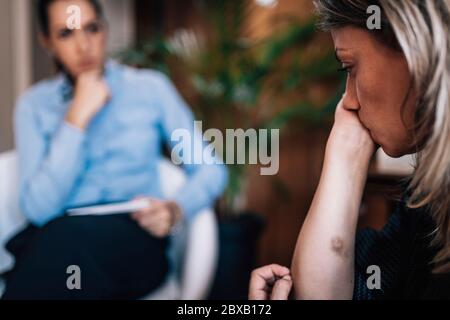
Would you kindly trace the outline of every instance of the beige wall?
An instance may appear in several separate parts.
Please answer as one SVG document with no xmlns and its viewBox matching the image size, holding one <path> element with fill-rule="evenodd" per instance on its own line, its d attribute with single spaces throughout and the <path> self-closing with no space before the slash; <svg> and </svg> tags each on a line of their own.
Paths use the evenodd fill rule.
<svg viewBox="0 0 450 320">
<path fill-rule="evenodd" d="M 11 14 L 13 1 L 9 0 L 0 0 L 0 41 L 1 45 L 0 56 L 0 152 L 10 149 L 13 145 L 12 132 L 12 126 L 11 122 L 14 99 L 14 81 L 12 81 L 13 72 L 12 55 L 12 46 L 13 46 L 11 34 L 12 24 Z"/>
<path fill-rule="evenodd" d="M 100 0 L 105 10 L 105 14 L 109 24 L 109 33 L 108 52 L 115 52 L 133 43 L 135 35 L 134 8 L 134 0 Z"/>
<path fill-rule="evenodd" d="M 0 153 L 13 148 L 13 127 L 12 116 L 15 102 L 18 96 L 25 91 L 30 84 L 31 78 L 29 22 L 30 8 L 30 0 L 0 0 L 0 41 L 1 45 L 0 56 Z"/>
</svg>

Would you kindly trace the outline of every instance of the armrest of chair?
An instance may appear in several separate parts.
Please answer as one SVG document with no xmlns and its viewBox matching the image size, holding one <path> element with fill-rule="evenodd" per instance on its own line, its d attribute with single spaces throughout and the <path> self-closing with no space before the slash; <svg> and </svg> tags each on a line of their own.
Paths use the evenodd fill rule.
<svg viewBox="0 0 450 320">
<path fill-rule="evenodd" d="M 171 258 L 175 265 L 174 273 L 178 277 L 178 281 L 180 286 L 179 298 L 183 300 L 197 300 L 204 299 L 208 293 L 215 274 L 218 257 L 218 228 L 215 213 L 209 208 L 198 213 L 191 222 L 184 225 L 182 232 L 172 237 L 172 244 L 170 250 Z M 164 195 L 169 197 L 175 194 L 183 185 L 187 181 L 183 171 L 168 161 L 162 161 L 159 165 L 160 178 L 162 190 Z"/>
<path fill-rule="evenodd" d="M 25 227 L 27 223 L 25 217 L 21 214 L 19 209 L 18 190 L 17 158 L 15 152 L 11 151 L 6 153 L 0 154 L 0 274 L 13 266 L 13 257 L 6 251 L 4 247 L 7 241 L 15 234 Z"/>
<path fill-rule="evenodd" d="M 187 235 L 186 244 L 187 251 L 184 261 L 184 265 L 181 276 L 181 285 L 180 300 L 198 300 L 205 299 L 208 294 L 213 282 L 216 270 L 218 259 L 219 244 L 217 223 L 215 213 L 211 210 L 203 210 L 195 217 L 190 226 L 188 226 L 189 230 Z"/>
</svg>

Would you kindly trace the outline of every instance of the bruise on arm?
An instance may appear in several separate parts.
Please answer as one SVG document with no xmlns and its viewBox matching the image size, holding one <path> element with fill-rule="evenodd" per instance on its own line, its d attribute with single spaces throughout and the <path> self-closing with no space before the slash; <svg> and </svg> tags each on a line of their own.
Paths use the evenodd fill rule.
<svg viewBox="0 0 450 320">
<path fill-rule="evenodd" d="M 345 245 L 344 241 L 341 237 L 337 236 L 336 236 L 331 239 L 331 250 L 338 256 L 343 258 L 347 258 L 348 256 L 348 248 L 345 247 Z"/>
</svg>

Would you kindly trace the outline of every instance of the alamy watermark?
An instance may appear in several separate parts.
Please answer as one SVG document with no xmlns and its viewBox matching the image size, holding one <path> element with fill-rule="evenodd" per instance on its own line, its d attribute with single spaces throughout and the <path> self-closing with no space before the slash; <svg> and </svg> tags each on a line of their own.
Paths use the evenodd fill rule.
<svg viewBox="0 0 450 320">
<path fill-rule="evenodd" d="M 243 129 L 225 129 L 225 136 L 223 132 L 216 128 L 209 129 L 202 133 L 202 121 L 194 121 L 194 129 L 193 137 L 190 130 L 182 128 L 173 131 L 171 137 L 171 141 L 176 143 L 171 152 L 171 160 L 175 165 L 190 164 L 206 164 L 208 165 L 225 163 L 229 165 L 234 164 L 242 165 L 247 164 L 254 165 L 261 164 L 260 175 L 276 175 L 279 170 L 279 129 L 248 129 L 244 131 Z"/>
<path fill-rule="evenodd" d="M 67 266 L 66 273 L 70 275 L 69 276 L 66 281 L 66 285 L 68 290 L 81 290 L 81 268 L 76 265 L 72 265 L 68 267 Z"/>
<path fill-rule="evenodd" d="M 381 28 L 381 8 L 377 5 L 371 5 L 367 8 L 366 13 L 370 15 L 367 20 L 366 25 L 369 30 L 380 30 Z"/>
<path fill-rule="evenodd" d="M 80 30 L 81 28 L 81 9 L 79 6 L 75 5 L 71 5 L 67 7 L 66 12 L 68 15 L 68 17 L 66 21 L 66 27 L 70 30 Z"/>
<path fill-rule="evenodd" d="M 370 290 L 381 290 L 381 269 L 379 266 L 375 265 L 369 265 L 365 273 L 370 274 L 366 281 L 367 288 Z"/>
</svg>

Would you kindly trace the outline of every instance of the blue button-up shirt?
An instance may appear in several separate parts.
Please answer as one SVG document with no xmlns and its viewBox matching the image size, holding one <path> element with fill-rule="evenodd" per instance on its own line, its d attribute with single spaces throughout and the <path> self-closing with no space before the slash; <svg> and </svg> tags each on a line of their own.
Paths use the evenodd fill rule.
<svg viewBox="0 0 450 320">
<path fill-rule="evenodd" d="M 66 208 L 98 203 L 104 203 L 129 200 L 137 196 L 148 196 L 163 199 L 157 168 L 162 156 L 162 147 L 164 143 L 172 148 L 176 143 L 170 140 L 174 129 L 188 129 L 193 137 L 202 137 L 194 134 L 194 118 L 190 110 L 167 77 L 158 72 L 150 70 L 139 70 L 124 66 L 110 60 L 105 64 L 105 79 L 111 91 L 111 99 L 92 120 L 85 132 L 65 122 L 65 115 L 71 102 L 67 94 L 70 86 L 66 77 L 61 74 L 55 78 L 38 83 L 25 93 L 18 101 L 15 112 L 16 145 L 19 157 L 20 179 L 20 203 L 23 214 L 35 225 L 42 226 L 51 220 L 64 214 Z M 191 164 L 183 166 L 188 178 L 184 186 L 173 199 L 179 204 L 187 218 L 191 218 L 200 210 L 212 205 L 214 201 L 224 190 L 227 179 L 227 170 L 223 164 Z"/>
</svg>

